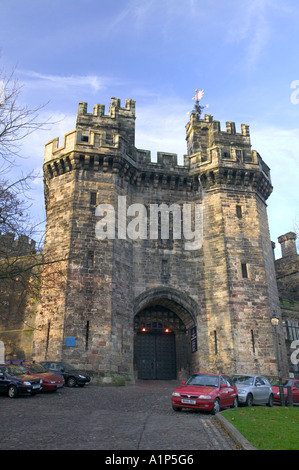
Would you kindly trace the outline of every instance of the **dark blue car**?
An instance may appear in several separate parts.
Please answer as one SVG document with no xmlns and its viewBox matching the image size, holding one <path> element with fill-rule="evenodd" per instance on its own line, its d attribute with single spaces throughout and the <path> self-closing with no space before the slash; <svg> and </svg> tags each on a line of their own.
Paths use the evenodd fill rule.
<svg viewBox="0 0 299 470">
<path fill-rule="evenodd" d="M 26 374 L 23 369 L 16 365 L 2 364 L 0 367 L 0 393 L 8 395 L 10 398 L 14 398 L 19 395 L 34 395 L 42 390 L 42 381 L 39 377 L 31 376 Z"/>
</svg>

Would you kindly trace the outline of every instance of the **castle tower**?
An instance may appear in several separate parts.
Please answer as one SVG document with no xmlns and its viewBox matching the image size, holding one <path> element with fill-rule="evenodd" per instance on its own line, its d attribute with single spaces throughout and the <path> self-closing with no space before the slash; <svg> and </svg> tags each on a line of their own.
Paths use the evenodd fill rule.
<svg viewBox="0 0 299 470">
<path fill-rule="evenodd" d="M 64 360 L 91 371 L 104 383 L 120 380 L 185 378 L 188 374 L 197 370 L 207 371 L 276 373 L 275 348 L 270 318 L 273 313 L 280 314 L 265 202 L 272 190 L 269 169 L 257 152 L 251 150 L 248 126 L 242 125 L 242 133 L 236 133 L 234 123 L 228 123 L 226 132 L 220 131 L 220 124 L 207 114 L 202 120 L 193 112 L 186 127 L 188 154 L 183 165 L 178 165 L 176 154 L 160 152 L 156 163 L 151 162 L 150 152 L 135 148 L 135 101 L 127 100 L 124 109 L 118 99 L 112 97 L 108 116 L 103 105 L 96 105 L 92 113 L 88 113 L 86 103 L 80 103 L 75 130 L 65 135 L 62 145 L 55 139 L 46 145 L 44 171 L 47 220 L 44 256 L 51 263 L 45 266 L 40 303 L 37 314 L 34 348 L 35 359 Z"/>
<path fill-rule="evenodd" d="M 202 354 L 211 363 L 219 367 L 220 362 L 225 370 L 233 368 L 240 372 L 256 371 L 260 373 L 277 373 L 274 349 L 273 333 L 270 321 L 271 315 L 275 314 L 281 319 L 273 256 L 270 239 L 266 207 L 266 201 L 272 191 L 272 187 L 269 169 L 257 152 L 251 150 L 249 126 L 241 124 L 241 133 L 236 132 L 235 122 L 226 122 L 226 131 L 221 131 L 219 122 L 209 115 L 200 120 L 194 111 L 186 127 L 189 165 L 191 171 L 197 173 L 203 192 L 204 219 L 203 250 L 205 264 L 204 277 L 207 335 L 208 341 Z M 283 365 L 286 371 L 286 359 L 281 320 L 280 341 Z"/>
</svg>

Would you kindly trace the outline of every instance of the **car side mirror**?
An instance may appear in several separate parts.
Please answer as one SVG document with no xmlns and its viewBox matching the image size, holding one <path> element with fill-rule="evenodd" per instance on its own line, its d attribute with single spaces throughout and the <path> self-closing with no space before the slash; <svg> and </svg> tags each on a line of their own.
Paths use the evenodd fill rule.
<svg viewBox="0 0 299 470">
<path fill-rule="evenodd" d="M 228 386 L 228 385 L 224 383 L 220 385 L 222 386 L 219 388 L 227 388 Z"/>
<path fill-rule="evenodd" d="M 184 379 L 182 382 L 181 380 L 181 384 L 185 384 L 185 383 Z"/>
</svg>

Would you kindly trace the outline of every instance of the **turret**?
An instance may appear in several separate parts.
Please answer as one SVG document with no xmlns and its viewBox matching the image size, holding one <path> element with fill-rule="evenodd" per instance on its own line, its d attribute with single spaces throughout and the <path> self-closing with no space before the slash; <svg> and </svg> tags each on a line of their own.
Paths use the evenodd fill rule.
<svg viewBox="0 0 299 470">
<path fill-rule="evenodd" d="M 269 168 L 265 163 L 257 152 L 251 149 L 249 126 L 241 123 L 241 132 L 237 134 L 235 122 L 226 122 L 226 131 L 221 131 L 220 122 L 214 121 L 212 115 L 205 115 L 204 119 L 198 119 L 195 113 L 191 113 L 191 117 L 189 122 L 186 126 L 186 135 L 188 154 L 185 158 L 185 164 L 189 166 L 190 170 L 199 173 L 200 182 L 204 188 L 209 188 L 213 186 L 222 184 L 250 188 L 258 191 L 264 200 L 268 198 L 272 191 L 272 187 Z"/>
</svg>

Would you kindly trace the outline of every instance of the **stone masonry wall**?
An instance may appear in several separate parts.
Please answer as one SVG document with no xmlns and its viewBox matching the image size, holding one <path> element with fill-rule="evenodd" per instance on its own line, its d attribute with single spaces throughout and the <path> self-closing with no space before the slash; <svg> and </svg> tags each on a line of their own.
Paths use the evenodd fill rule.
<svg viewBox="0 0 299 470">
<path fill-rule="evenodd" d="M 51 285 L 44 283 L 37 318 L 35 341 L 35 357 L 66 360 L 100 375 L 106 383 L 114 373 L 133 381 L 136 374 L 134 356 L 134 317 L 145 308 L 160 306 L 170 309 L 181 319 L 186 329 L 185 336 L 176 334 L 178 376 L 199 370 L 206 371 L 275 373 L 275 351 L 270 317 L 273 312 L 280 313 L 265 203 L 272 190 L 269 169 L 257 152 L 251 150 L 248 126 L 241 125 L 241 133 L 237 133 L 233 122 L 227 123 L 227 130 L 222 133 L 219 123 L 209 116 L 200 121 L 193 112 L 186 127 L 188 152 L 184 166 L 177 165 L 177 155 L 160 152 L 157 163 L 151 162 L 149 152 L 135 148 L 135 101 L 127 100 L 123 109 L 118 99 L 112 98 L 108 116 L 102 105 L 96 105 L 92 113 L 88 113 L 86 104 L 80 102 L 76 129 L 65 135 L 62 145 L 55 139 L 46 145 L 44 170 L 47 219 L 45 255 L 61 261 L 53 264 Z M 170 238 L 157 240 L 146 237 L 135 240 L 127 236 L 123 226 L 134 219 L 136 213 L 127 215 L 127 208 L 133 204 L 142 204 L 148 218 L 151 204 L 199 205 L 202 215 L 198 248 L 186 250 L 185 240 L 173 238 L 174 228 L 170 223 Z M 101 223 L 100 204 L 108 204 L 115 209 L 116 232 L 114 237 L 99 240 L 95 235 L 96 224 Z M 191 353 L 191 332 L 197 329 L 197 347 Z M 118 207 L 120 196 L 126 199 L 126 207 Z M 72 346 L 67 345 L 69 337 L 73 339 Z"/>
</svg>

